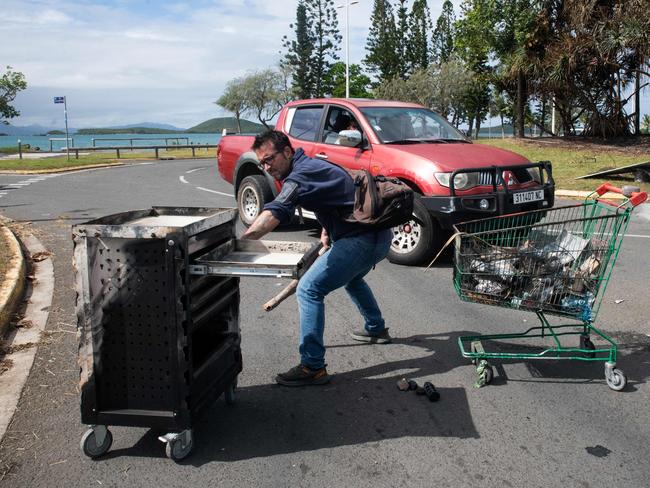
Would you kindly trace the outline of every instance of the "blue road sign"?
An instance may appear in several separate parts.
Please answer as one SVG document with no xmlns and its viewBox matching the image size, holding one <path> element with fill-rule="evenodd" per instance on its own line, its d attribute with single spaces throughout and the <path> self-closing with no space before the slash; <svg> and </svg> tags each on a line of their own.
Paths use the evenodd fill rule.
<svg viewBox="0 0 650 488">
<path fill-rule="evenodd" d="M 65 97 L 61 96 L 59 97 L 54 97 L 54 103 L 57 104 L 61 103 L 65 103 Z"/>
</svg>

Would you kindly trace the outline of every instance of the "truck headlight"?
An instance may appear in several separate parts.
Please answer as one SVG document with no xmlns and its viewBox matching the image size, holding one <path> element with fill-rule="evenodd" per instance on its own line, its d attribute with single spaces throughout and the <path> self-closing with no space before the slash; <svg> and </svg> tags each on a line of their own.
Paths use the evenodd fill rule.
<svg viewBox="0 0 650 488">
<path fill-rule="evenodd" d="M 466 189 L 477 185 L 478 183 L 477 174 L 475 173 L 467 174 L 469 173 L 458 173 L 454 178 L 454 188 L 460 190 Z M 450 180 L 452 173 L 434 173 L 435 178 L 441 186 L 448 187 L 450 186 Z"/>
</svg>

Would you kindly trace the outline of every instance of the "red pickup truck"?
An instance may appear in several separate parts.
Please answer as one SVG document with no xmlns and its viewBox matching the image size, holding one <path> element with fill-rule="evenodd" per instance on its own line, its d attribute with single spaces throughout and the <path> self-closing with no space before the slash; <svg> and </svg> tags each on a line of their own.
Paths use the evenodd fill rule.
<svg viewBox="0 0 650 488">
<path fill-rule="evenodd" d="M 365 168 L 371 173 L 400 178 L 417 192 L 414 214 L 419 218 L 393 229 L 394 237 L 388 259 L 395 263 L 412 265 L 421 263 L 431 258 L 444 242 L 445 236 L 455 223 L 491 216 L 552 207 L 554 202 L 554 185 L 550 162 L 532 163 L 516 153 L 484 145 L 474 144 L 437 113 L 417 104 L 380 100 L 327 98 L 295 101 L 283 106 L 275 127 L 288 135 L 294 148 L 302 147 L 308 156 L 325 160 L 350 169 Z M 228 135 L 222 137 L 217 147 L 217 162 L 220 175 L 234 186 L 240 218 L 245 225 L 250 225 L 265 204 L 276 196 L 281 185 L 262 170 L 251 147 L 254 136 Z"/>
</svg>

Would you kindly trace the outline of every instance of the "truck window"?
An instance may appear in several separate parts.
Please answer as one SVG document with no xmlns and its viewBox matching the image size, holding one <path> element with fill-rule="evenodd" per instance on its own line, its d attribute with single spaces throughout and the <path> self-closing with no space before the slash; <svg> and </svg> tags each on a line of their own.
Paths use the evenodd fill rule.
<svg viewBox="0 0 650 488">
<path fill-rule="evenodd" d="M 324 129 L 321 141 L 328 144 L 339 144 L 339 132 L 343 130 L 356 130 L 361 131 L 360 126 L 350 111 L 340 107 L 332 106 L 329 110 Z"/>
<path fill-rule="evenodd" d="M 307 141 L 315 141 L 319 128 L 323 107 L 308 107 L 302 108 L 298 107 L 295 112 L 289 133 L 292 137 Z"/>
</svg>

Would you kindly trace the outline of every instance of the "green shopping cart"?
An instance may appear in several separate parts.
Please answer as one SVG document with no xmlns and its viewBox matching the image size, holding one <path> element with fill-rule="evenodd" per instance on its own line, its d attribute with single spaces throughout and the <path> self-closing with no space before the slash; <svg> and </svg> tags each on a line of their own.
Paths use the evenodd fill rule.
<svg viewBox="0 0 650 488">
<path fill-rule="evenodd" d="M 619 392 L 626 386 L 627 378 L 616 366 L 617 343 L 592 324 L 595 320 L 634 207 L 647 200 L 647 193 L 638 191 L 624 192 L 606 182 L 589 195 L 583 203 L 466 222 L 456 225 L 453 281 L 456 290 L 461 300 L 534 312 L 541 324 L 519 333 L 461 336 L 458 340 L 461 353 L 475 364 L 478 376 L 475 386 L 479 387 L 490 383 L 494 373 L 488 359 L 535 359 L 605 361 L 605 379 L 610 388 Z M 557 325 L 549 323 L 547 315 L 566 317 L 575 322 Z M 608 192 L 622 193 L 625 197 L 620 203 L 601 198 Z M 593 334 L 601 338 L 603 344 L 596 347 L 589 337 Z M 567 336 L 580 339 L 567 346 Z M 543 345 L 531 345 L 530 339 Z"/>
</svg>

